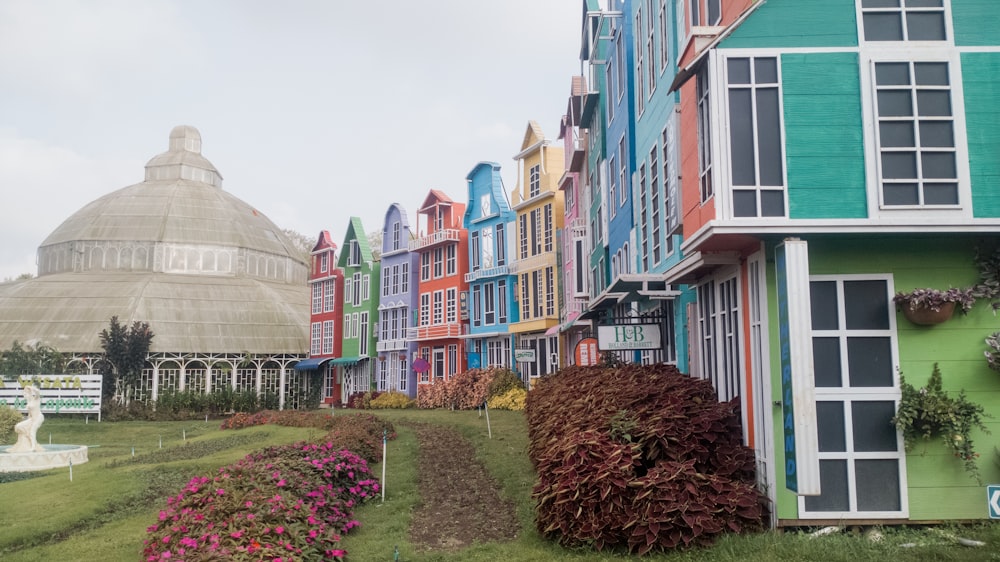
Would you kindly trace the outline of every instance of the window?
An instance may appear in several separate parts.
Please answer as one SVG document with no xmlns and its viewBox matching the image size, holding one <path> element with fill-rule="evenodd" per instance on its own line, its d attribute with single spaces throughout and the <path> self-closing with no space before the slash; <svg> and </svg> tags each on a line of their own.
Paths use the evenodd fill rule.
<svg viewBox="0 0 1000 562">
<path fill-rule="evenodd" d="M 667 11 L 667 0 L 660 0 L 658 12 L 659 42 L 659 52 L 660 72 L 664 71 L 668 65 L 669 61 L 669 47 L 670 43 L 669 26 L 669 19 Z"/>
<path fill-rule="evenodd" d="M 531 316 L 531 291 L 528 282 L 529 277 L 527 273 L 525 273 L 520 276 L 521 301 L 520 305 L 522 313 L 522 320 L 528 320 Z"/>
<path fill-rule="evenodd" d="M 480 269 L 480 235 L 479 231 L 474 231 L 470 233 L 470 239 L 471 269 L 474 273 Z"/>
<path fill-rule="evenodd" d="M 718 282 L 710 281 L 697 288 L 698 308 L 698 324 L 701 342 L 701 356 L 700 369 L 701 377 L 710 381 L 715 389 L 720 401 L 728 401 L 740 394 L 741 363 L 739 353 L 739 328 L 740 318 L 737 279 L 734 275 Z"/>
<path fill-rule="evenodd" d="M 814 371 L 821 495 L 799 499 L 802 517 L 837 518 L 849 514 L 854 517 L 906 516 L 906 499 L 901 484 L 905 474 L 904 457 L 901 437 L 890 422 L 900 395 L 898 384 L 894 311 L 891 304 L 892 282 L 888 276 L 811 276 L 810 283 Z"/>
<path fill-rule="evenodd" d="M 457 373 L 459 368 L 458 360 L 458 356 L 457 349 L 459 347 L 455 344 L 449 344 L 448 347 L 449 375 L 449 377 Z"/>
<path fill-rule="evenodd" d="M 709 86 L 708 65 L 704 65 L 698 73 L 696 82 L 697 100 L 699 172 L 701 203 L 707 202 L 713 195 L 712 170 L 711 138 L 710 134 L 711 120 L 709 104 Z"/>
<path fill-rule="evenodd" d="M 649 267 L 649 257 L 648 253 L 649 249 L 650 227 L 648 219 L 648 207 L 646 177 L 646 166 L 644 162 L 639 167 L 638 171 L 639 215 L 640 257 L 639 255 L 641 266 L 643 271 L 648 271 Z"/>
<path fill-rule="evenodd" d="M 329 258 L 327 253 L 323 253 L 320 257 L 320 273 L 324 273 L 328 271 L 328 260 Z"/>
<path fill-rule="evenodd" d="M 502 266 L 506 264 L 506 248 L 505 227 L 503 223 L 499 223 L 495 226 L 496 232 L 496 262 L 497 266 Z"/>
<path fill-rule="evenodd" d="M 621 28 L 616 31 L 615 38 L 615 48 L 616 86 L 616 97 L 619 104 L 625 91 L 625 75 L 626 67 L 625 48 L 623 38 L 623 31 Z"/>
<path fill-rule="evenodd" d="M 362 301 L 368 301 L 370 298 L 371 280 L 371 276 L 366 274 L 362 279 Z"/>
<path fill-rule="evenodd" d="M 445 209 L 442 207 L 435 207 L 435 220 L 434 224 L 435 228 L 435 232 L 444 229 L 445 221 Z"/>
<path fill-rule="evenodd" d="M 391 278 L 390 275 L 390 268 L 386 265 L 382 270 L 382 296 L 387 297 L 390 293 Z"/>
<path fill-rule="evenodd" d="M 394 264 L 392 267 L 392 287 L 391 294 L 399 294 L 401 285 L 400 274 L 400 264 Z"/>
<path fill-rule="evenodd" d="M 392 250 L 399 250 L 401 243 L 401 228 L 400 223 L 397 222 L 393 224 L 392 239 Z"/>
<path fill-rule="evenodd" d="M 614 118 L 615 108 L 615 104 L 613 100 L 613 83 L 614 85 L 613 61 L 609 61 L 605 64 L 606 70 L 606 83 L 607 92 L 602 92 L 600 96 L 606 99 L 607 126 L 610 125 Z"/>
<path fill-rule="evenodd" d="M 861 0 L 864 41 L 946 41 L 946 33 L 944 0 Z"/>
<path fill-rule="evenodd" d="M 334 321 L 324 321 L 323 324 L 322 349 L 322 354 L 326 355 L 333 353 L 334 325 Z"/>
<path fill-rule="evenodd" d="M 660 228 L 661 215 L 660 202 L 661 201 L 660 192 L 658 150 L 655 144 L 649 154 L 649 178 L 650 202 L 649 209 L 650 221 L 649 236 L 650 252 L 649 256 L 651 260 L 649 265 L 652 266 L 660 262 L 661 257 Z M 643 246 L 647 244 L 647 240 L 643 240 Z M 646 255 L 645 249 L 642 254 Z"/>
<path fill-rule="evenodd" d="M 628 157 L 624 134 L 619 140 L 617 152 L 619 165 L 618 168 L 618 201 L 619 205 L 624 206 L 627 201 L 628 189 Z"/>
<path fill-rule="evenodd" d="M 446 322 L 450 323 L 454 323 L 458 321 L 457 310 L 458 303 L 457 294 L 457 288 L 450 288 L 446 290 Z"/>
<path fill-rule="evenodd" d="M 433 249 L 434 257 L 433 267 L 434 269 L 434 279 L 443 277 L 443 249 L 440 247 Z"/>
<path fill-rule="evenodd" d="M 645 78 L 645 66 L 648 61 L 644 58 L 644 52 L 642 46 L 643 35 L 638 31 L 642 29 L 642 7 L 640 6 L 636 11 L 633 32 L 635 42 L 634 49 L 636 60 L 635 76 L 637 81 L 635 85 L 637 92 L 636 98 L 637 102 L 636 111 L 637 115 L 642 115 L 644 108 L 644 103 L 647 90 Z"/>
<path fill-rule="evenodd" d="M 573 290 L 576 297 L 587 297 L 586 280 L 586 263 L 585 242 L 585 238 L 575 238 L 573 241 L 573 260 L 574 286 Z"/>
<path fill-rule="evenodd" d="M 482 322 L 481 316 L 482 288 L 479 284 L 472 285 L 472 309 L 471 314 L 473 326 L 480 326 Z"/>
<path fill-rule="evenodd" d="M 430 318 L 430 293 L 422 293 L 420 296 L 421 301 L 420 312 L 420 326 L 428 326 Z"/>
<path fill-rule="evenodd" d="M 552 204 L 546 204 L 543 208 L 543 251 L 548 253 L 553 251 L 553 240 L 554 236 L 553 217 L 553 208 Z"/>
<path fill-rule="evenodd" d="M 878 166 L 882 205 L 888 207 L 954 206 L 959 205 L 956 148 L 948 62 L 875 62 L 874 67 L 876 94 L 877 142 L 879 154 Z"/>
<path fill-rule="evenodd" d="M 409 273 L 408 268 L 409 264 L 405 262 L 401 264 L 401 294 L 409 294 Z"/>
<path fill-rule="evenodd" d="M 323 285 L 320 283 L 313 283 L 312 288 L 312 306 L 311 311 L 314 315 L 322 312 L 323 296 Z"/>
<path fill-rule="evenodd" d="M 531 272 L 532 282 L 532 300 L 534 303 L 534 307 L 532 316 L 535 318 L 541 318 L 544 314 L 544 304 L 542 301 L 543 289 L 543 276 L 541 270 L 536 270 Z"/>
<path fill-rule="evenodd" d="M 359 356 L 368 356 L 368 347 L 370 338 L 369 331 L 369 312 L 360 312 L 359 321 Z"/>
<path fill-rule="evenodd" d="M 542 221 L 540 216 L 541 210 L 536 208 L 530 212 L 531 234 L 532 234 L 531 247 L 531 255 L 539 255 L 542 251 L 542 246 L 543 242 L 542 237 Z"/>
<path fill-rule="evenodd" d="M 362 299 L 362 294 L 363 290 L 362 285 L 362 276 L 360 272 L 357 272 L 352 275 L 354 288 L 353 301 L 353 306 L 360 306 Z"/>
<path fill-rule="evenodd" d="M 389 330 L 395 326 L 390 326 L 390 318 L 395 319 L 395 310 L 382 310 L 379 314 L 378 332 L 377 336 L 380 341 L 386 341 L 394 339 L 393 334 Z"/>
<path fill-rule="evenodd" d="M 529 234 L 527 230 L 527 215 L 522 213 L 519 217 L 520 243 L 520 258 L 524 259 L 528 257 L 528 238 Z"/>
<path fill-rule="evenodd" d="M 426 251 L 421 253 L 421 281 L 426 281 L 430 279 L 430 251 Z"/>
<path fill-rule="evenodd" d="M 350 240 L 348 247 L 349 252 L 348 255 L 348 265 L 353 266 L 360 265 L 361 259 L 360 245 L 357 239 L 352 239 L 354 240 Z"/>
<path fill-rule="evenodd" d="M 540 193 L 540 165 L 537 164 L 530 167 L 529 172 L 529 198 L 537 197 Z"/>
<path fill-rule="evenodd" d="M 718 25 L 721 20 L 721 0 L 690 0 L 690 9 L 689 13 L 692 26 L 711 26 Z"/>
<path fill-rule="evenodd" d="M 484 302 L 483 306 L 484 320 L 484 325 L 492 325 L 496 323 L 495 294 L 494 292 L 495 288 L 494 283 L 490 282 L 485 284 L 483 287 L 483 292 Z"/>
<path fill-rule="evenodd" d="M 553 268 L 550 266 L 545 269 L 545 315 L 549 317 L 555 316 L 555 295 L 556 297 L 554 275 Z"/>
<path fill-rule="evenodd" d="M 494 267 L 494 245 L 493 228 L 490 226 L 486 226 L 482 231 L 482 268 L 489 269 Z"/>
<path fill-rule="evenodd" d="M 508 297 L 507 292 L 507 281 L 503 279 L 497 281 L 498 299 L 498 323 L 505 324 L 508 322 L 507 306 L 507 301 Z"/>
<path fill-rule="evenodd" d="M 321 354 L 322 328 L 322 323 L 316 322 L 311 324 L 311 336 L 310 355 L 316 356 Z"/>
<path fill-rule="evenodd" d="M 613 218 L 617 215 L 617 195 L 618 191 L 613 184 L 608 191 L 608 204 L 610 217 Z M 612 183 L 618 176 L 618 163 L 615 155 L 612 155 L 608 161 L 608 165 L 610 172 Z"/>
<path fill-rule="evenodd" d="M 353 286 L 352 279 L 348 277 L 345 277 L 345 303 L 350 305 L 353 301 Z"/>
<path fill-rule="evenodd" d="M 361 331 L 360 326 L 360 317 L 358 312 L 356 312 L 351 314 L 352 329 L 351 338 L 358 338 Z"/>
<path fill-rule="evenodd" d="M 324 302 L 324 312 L 329 312 L 334 310 L 335 302 L 335 280 L 327 280 L 323 282 Z"/>
<path fill-rule="evenodd" d="M 443 323 L 443 313 L 444 309 L 443 296 L 444 296 L 442 291 L 435 291 L 433 294 L 433 311 L 432 324 L 437 325 Z"/>
<path fill-rule="evenodd" d="M 457 270 L 457 261 L 456 257 L 457 251 L 456 252 L 457 244 L 450 244 L 445 248 L 446 252 L 446 275 L 451 276 L 455 275 Z"/>
<path fill-rule="evenodd" d="M 779 74 L 777 59 L 773 57 L 752 58 L 731 58 L 726 61 L 728 89 L 731 166 L 733 193 L 733 215 L 737 217 L 785 217 L 783 153 L 782 149 Z"/>
</svg>

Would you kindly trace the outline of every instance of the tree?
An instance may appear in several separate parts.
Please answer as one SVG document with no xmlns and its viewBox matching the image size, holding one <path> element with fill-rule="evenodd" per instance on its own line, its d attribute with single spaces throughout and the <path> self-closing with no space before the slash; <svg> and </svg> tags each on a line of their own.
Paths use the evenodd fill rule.
<svg viewBox="0 0 1000 562">
<path fill-rule="evenodd" d="M 62 354 L 52 347 L 40 343 L 24 346 L 15 339 L 10 350 L 0 352 L 0 374 L 9 375 L 61 374 L 65 367 L 65 359 Z"/>
<path fill-rule="evenodd" d="M 146 322 L 135 321 L 130 328 L 120 323 L 117 316 L 113 316 L 110 320 L 109 328 L 102 330 L 100 337 L 102 348 L 104 352 L 103 361 L 111 370 L 111 383 L 105 378 L 104 394 L 109 396 L 112 392 L 120 403 L 127 404 L 134 395 L 142 373 L 154 334 Z"/>
<path fill-rule="evenodd" d="M 285 228 L 282 231 L 292 244 L 296 254 L 292 257 L 297 257 L 307 265 L 311 263 L 311 253 L 316 240 L 297 231 Z"/>
<path fill-rule="evenodd" d="M 367 234 L 367 237 L 374 261 L 380 261 L 383 239 L 383 232 L 379 230 Z"/>
</svg>

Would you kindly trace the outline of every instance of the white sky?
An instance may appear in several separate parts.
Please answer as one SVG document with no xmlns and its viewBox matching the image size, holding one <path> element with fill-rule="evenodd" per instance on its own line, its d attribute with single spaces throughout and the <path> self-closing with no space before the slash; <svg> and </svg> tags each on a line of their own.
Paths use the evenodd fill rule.
<svg viewBox="0 0 1000 562">
<path fill-rule="evenodd" d="M 465 175 L 480 161 L 500 162 L 508 194 L 516 184 L 514 155 L 518 152 L 529 119 L 538 122 L 546 136 L 555 142 L 574 74 L 578 74 L 582 0 L 438 0 L 432 3 L 397 0 L 212 0 L 3 0 L 0 4 L 0 280 L 35 271 L 35 252 L 46 236 L 81 206 L 111 191 L 142 181 L 146 161 L 167 149 L 169 131 L 176 125 L 193 125 L 202 133 L 202 152 L 224 176 L 223 188 L 263 212 L 281 228 L 290 228 L 312 237 L 326 229 L 340 245 L 350 216 L 360 216 L 368 232 L 380 230 L 389 204 L 399 202 L 416 227 L 416 210 L 430 189 L 440 189 L 460 203 L 467 199 Z"/>
</svg>

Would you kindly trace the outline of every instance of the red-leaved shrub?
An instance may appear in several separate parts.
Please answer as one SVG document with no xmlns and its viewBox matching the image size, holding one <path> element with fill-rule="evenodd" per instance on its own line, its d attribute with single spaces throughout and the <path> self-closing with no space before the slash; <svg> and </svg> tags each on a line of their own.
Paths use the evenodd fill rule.
<svg viewBox="0 0 1000 562">
<path fill-rule="evenodd" d="M 627 365 L 620 367 L 572 367 L 540 380 L 528 395 L 526 411 L 529 428 L 529 453 L 539 476 L 533 495 L 536 500 L 536 523 L 540 532 L 566 545 L 592 545 L 597 549 L 621 547 L 637 553 L 710 543 L 719 533 L 759 529 L 762 525 L 763 497 L 755 487 L 754 452 L 743 445 L 737 402 L 719 403 L 709 382 L 682 375 L 675 367 L 666 365 Z"/>
<path fill-rule="evenodd" d="M 516 379 L 507 368 L 490 367 L 483 369 L 473 368 L 454 375 L 449 380 L 437 380 L 431 384 L 418 386 L 417 407 L 422 408 L 440 408 L 473 409 L 482 405 L 489 398 L 495 394 L 504 392 L 510 388 L 509 379 L 512 375 Z M 501 379 L 503 384 L 493 385 Z"/>
</svg>

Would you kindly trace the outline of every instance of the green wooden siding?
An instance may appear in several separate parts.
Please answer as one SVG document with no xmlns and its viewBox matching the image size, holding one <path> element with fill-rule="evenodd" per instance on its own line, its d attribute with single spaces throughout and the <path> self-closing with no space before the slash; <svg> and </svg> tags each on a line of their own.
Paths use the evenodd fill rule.
<svg viewBox="0 0 1000 562">
<path fill-rule="evenodd" d="M 1000 52 L 985 53 L 962 53 L 961 58 L 972 195 L 974 216 L 978 218 L 989 218 L 1000 217 L 1000 120 Z"/>
<path fill-rule="evenodd" d="M 987 14 L 996 14 L 996 0 L 952 0 L 951 9 L 955 44 L 959 46 L 993 46 L 998 43 L 995 18 L 986 17 Z"/>
<path fill-rule="evenodd" d="M 849 47 L 858 45 L 855 4 L 853 0 L 833 0 L 804 2 L 800 0 L 767 0 L 721 44 L 720 48 L 814 47 Z"/>
<path fill-rule="evenodd" d="M 977 450 L 982 454 L 979 464 L 984 483 L 1000 482 L 1000 471 L 994 463 L 995 436 L 1000 434 L 1000 374 L 988 368 L 983 353 L 986 348 L 983 339 L 1000 328 L 987 303 L 979 302 L 967 316 L 958 313 L 945 324 L 929 327 L 912 325 L 897 311 L 896 324 L 900 370 L 908 382 L 919 387 L 927 383 L 935 361 L 940 365 L 945 389 L 954 393 L 964 389 L 970 399 L 984 406 L 993 417 L 987 423 L 992 435 L 973 434 Z M 890 236 L 846 237 L 809 239 L 811 274 L 893 274 L 894 291 L 904 291 L 918 287 L 967 287 L 979 280 L 973 260 L 977 240 L 971 237 L 925 237 L 910 235 L 894 237 Z M 919 444 L 905 456 L 910 521 L 987 518 L 985 490 L 964 471 L 961 464 L 938 440 Z M 774 464 L 777 474 L 777 512 L 780 519 L 797 519 L 798 513 L 796 496 L 785 489 L 782 467 L 785 459 L 781 447 L 776 447 Z M 773 266 L 769 266 L 767 279 L 770 322 L 770 353 L 777 358 L 777 322 Z M 772 400 L 780 400 L 780 375 L 776 361 L 772 361 Z M 781 408 L 774 408 L 775 443 L 782 443 Z M 773 262 L 773 244 L 769 244 L 768 259 Z"/>
<path fill-rule="evenodd" d="M 786 160 L 788 183 L 789 216 L 794 219 L 867 218 L 863 133 L 858 56 L 854 53 L 816 53 L 812 54 L 785 54 L 781 56 L 781 74 L 783 98 Z"/>
</svg>

